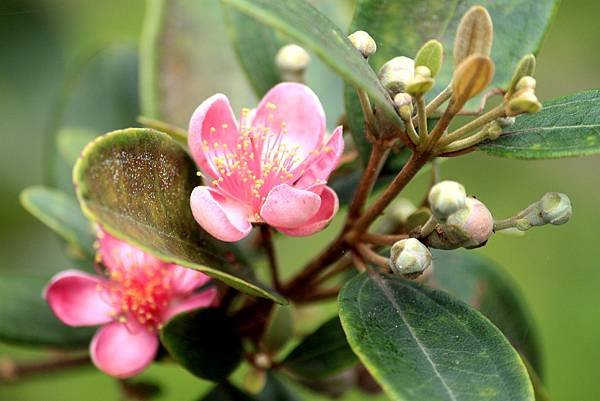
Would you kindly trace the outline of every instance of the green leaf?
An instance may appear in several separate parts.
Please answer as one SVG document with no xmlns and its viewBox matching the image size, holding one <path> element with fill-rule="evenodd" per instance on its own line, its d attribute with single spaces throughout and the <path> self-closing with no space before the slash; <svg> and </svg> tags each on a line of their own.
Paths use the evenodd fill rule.
<svg viewBox="0 0 600 401">
<path fill-rule="evenodd" d="M 228 383 L 221 383 L 213 388 L 212 390 L 200 399 L 200 401 L 256 401 L 256 399 L 232 385 Z"/>
<path fill-rule="evenodd" d="M 427 284 L 448 292 L 476 309 L 484 315 L 499 328 L 516 349 L 530 362 L 538 373 L 542 373 L 542 353 L 536 328 L 532 317 L 516 285 L 512 280 L 501 268 L 492 261 L 472 251 L 434 251 L 434 269 L 428 279 Z"/>
<path fill-rule="evenodd" d="M 87 346 L 94 332 L 94 328 L 76 328 L 70 327 L 61 322 L 55 317 L 42 295 L 43 291 L 49 280 L 41 277 L 16 275 L 1 275 L 0 280 L 0 292 L 3 298 L 0 304 L 0 340 L 15 344 L 31 346 L 42 346 L 71 348 L 75 346 Z"/>
<path fill-rule="evenodd" d="M 292 305 L 276 305 L 271 310 L 265 331 L 261 340 L 261 344 L 265 351 L 273 353 L 278 351 L 294 336 L 294 319 Z"/>
<path fill-rule="evenodd" d="M 226 378 L 237 366 L 241 360 L 243 351 L 241 341 L 230 318 L 226 316 L 222 310 L 211 308 L 207 308 L 177 315 L 162 328 L 160 334 L 161 341 L 172 357 L 185 368 L 196 376 L 213 381 L 220 381 Z"/>
<path fill-rule="evenodd" d="M 278 379 L 273 375 L 267 372 L 266 382 L 263 389 L 259 394 L 252 396 L 241 390 L 229 383 L 225 382 L 216 386 L 207 394 L 200 399 L 200 401 L 298 401 L 298 398 Z"/>
<path fill-rule="evenodd" d="M 357 363 L 357 358 L 348 344 L 346 337 L 342 328 L 338 317 L 336 316 L 325 323 L 314 332 L 305 338 L 285 359 L 282 366 L 293 374 L 303 378 L 312 379 L 321 379 L 333 375 L 353 366 Z"/>
<path fill-rule="evenodd" d="M 243 268 L 226 257 L 231 252 L 200 228 L 192 216 L 188 198 L 194 187 L 200 184 L 195 165 L 183 148 L 167 135 L 150 129 L 126 129 L 107 134 L 88 145 L 75 166 L 73 175 L 78 197 L 85 215 L 102 225 L 110 234 L 127 241 L 161 259 L 201 271 L 243 292 L 268 298 L 280 303 L 287 302 L 281 296 L 257 281 Z"/>
<path fill-rule="evenodd" d="M 348 282 L 339 295 L 340 318 L 351 346 L 372 375 L 382 386 L 389 397 L 395 400 L 409 401 L 418 400 L 480 401 L 484 400 L 533 401 L 533 390 L 526 371 L 518 354 L 495 326 L 475 310 L 443 292 L 430 289 L 395 276 L 371 272 L 360 274 Z"/>
<path fill-rule="evenodd" d="M 94 50 L 93 53 L 83 55 L 69 71 L 56 104 L 49 130 L 51 146 L 47 147 L 48 173 L 47 182 L 69 194 L 73 192 L 72 181 L 72 158 L 83 140 L 83 137 L 73 140 L 74 128 L 83 133 L 91 134 L 102 133 L 125 127 L 135 126 L 139 112 L 137 91 L 137 49 L 130 46 L 114 45 Z M 64 138 L 66 128 L 70 132 L 71 139 Z M 65 154 L 69 159 L 65 159 Z"/>
<path fill-rule="evenodd" d="M 325 16 L 304 0 L 273 1 L 269 0 L 223 0 L 221 1 L 256 19 L 262 23 L 278 30 L 292 38 L 308 49 L 313 51 L 330 67 L 350 84 L 367 92 L 375 104 L 379 105 L 384 112 L 396 123 L 401 126 L 401 122 L 391 103 L 388 94 L 379 82 L 376 75 L 365 60 L 353 46 L 342 31 L 338 28 Z"/>
<path fill-rule="evenodd" d="M 93 260 L 95 255 L 94 245 L 95 237 L 88 221 L 84 216 L 77 201 L 70 196 L 59 190 L 41 186 L 34 186 L 23 190 L 20 195 L 20 202 L 24 208 L 63 238 L 67 243 L 72 256 L 77 256 L 78 259 L 84 259 Z"/>
<path fill-rule="evenodd" d="M 85 127 L 63 127 L 58 133 L 56 137 L 57 145 L 58 150 L 64 161 L 72 168 L 85 146 L 95 138 L 99 134 L 95 131 Z"/>
<path fill-rule="evenodd" d="M 266 26 L 261 24 L 254 19 L 240 12 L 229 5 L 222 3 L 222 7 L 227 25 L 230 38 L 240 63 L 257 96 L 261 97 L 272 87 L 281 81 L 280 75 L 275 62 L 275 57 L 279 49 L 286 44 L 276 36 L 274 31 Z"/>
<path fill-rule="evenodd" d="M 536 53 L 547 28 L 555 12 L 557 0 L 544 0 L 527 2 L 520 0 L 458 0 L 451 2 L 440 0 L 424 0 L 417 3 L 407 0 L 358 0 L 354 17 L 349 31 L 364 30 L 370 33 L 377 43 L 378 51 L 368 59 L 376 72 L 390 58 L 400 56 L 415 57 L 418 51 L 428 40 L 437 39 L 444 45 L 445 60 L 452 60 L 454 39 L 458 24 L 463 14 L 473 5 L 482 5 L 488 9 L 494 24 L 494 42 L 491 56 L 496 65 L 496 71 L 491 87 L 504 86 L 510 81 L 513 70 L 522 56 L 529 53 Z M 356 142 L 363 134 L 364 122 L 358 100 L 354 92 L 346 89 L 345 94 L 346 112 L 350 129 Z M 436 86 L 430 91 L 430 96 L 437 94 L 449 83 L 453 72 L 453 62 L 445 62 L 436 78 Z M 361 155 L 366 164 L 367 151 L 362 150 Z M 474 99 L 470 104 L 475 104 L 479 101 Z"/>
<path fill-rule="evenodd" d="M 588 90 L 543 103 L 543 108 L 539 113 L 519 115 L 512 126 L 505 128 L 503 135 L 496 140 L 483 143 L 478 148 L 492 155 L 510 158 L 525 159 L 557 158 L 600 154 L 600 90 Z"/>
</svg>

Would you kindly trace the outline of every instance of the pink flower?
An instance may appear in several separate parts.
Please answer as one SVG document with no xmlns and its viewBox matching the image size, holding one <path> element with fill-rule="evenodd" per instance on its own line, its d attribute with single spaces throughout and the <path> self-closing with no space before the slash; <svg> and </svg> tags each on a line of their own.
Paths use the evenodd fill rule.
<svg viewBox="0 0 600 401">
<path fill-rule="evenodd" d="M 199 292 L 194 291 L 211 280 L 208 276 L 193 270 L 164 262 L 136 248 L 101 231 L 99 237 L 99 257 L 106 269 L 107 277 L 97 276 L 74 270 L 64 271 L 54 276 L 44 292 L 44 296 L 56 316 L 64 323 L 71 326 L 102 326 L 96 333 L 90 345 L 90 353 L 93 362 L 100 370 L 112 376 L 124 378 L 138 374 L 154 360 L 159 345 L 158 330 L 162 324 L 178 313 L 209 306 L 215 301 L 216 289 L 212 288 Z"/>
<path fill-rule="evenodd" d="M 336 168 L 343 151 L 342 127 L 337 127 L 329 138 L 325 141 L 325 114 L 318 98 L 307 86 L 296 83 L 281 83 L 268 92 L 255 110 L 244 109 L 238 125 L 226 95 L 217 94 L 204 101 L 194 112 L 190 122 L 189 148 L 209 186 L 198 186 L 192 191 L 190 203 L 195 220 L 213 236 L 224 241 L 237 241 L 248 235 L 254 223 L 265 223 L 288 235 L 295 236 L 309 235 L 324 229 L 338 210 L 338 198 L 334 191 L 326 185 L 330 173 Z"/>
</svg>

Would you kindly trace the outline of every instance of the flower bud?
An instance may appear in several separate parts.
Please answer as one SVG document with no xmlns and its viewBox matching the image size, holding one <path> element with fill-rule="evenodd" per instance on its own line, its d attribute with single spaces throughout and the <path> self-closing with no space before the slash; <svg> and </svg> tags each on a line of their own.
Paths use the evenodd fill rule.
<svg viewBox="0 0 600 401">
<path fill-rule="evenodd" d="M 303 75 L 310 61 L 310 57 L 304 48 L 294 44 L 290 44 L 282 47 L 278 52 L 276 56 L 276 62 L 277 66 L 281 72 L 282 78 L 286 81 L 299 82 L 303 82 Z"/>
<path fill-rule="evenodd" d="M 414 60 L 403 56 L 392 58 L 379 69 L 378 76 L 382 84 L 390 93 L 393 96 L 401 92 L 405 92 L 408 81 L 414 77 L 415 71 L 415 67 Z"/>
<path fill-rule="evenodd" d="M 572 215 L 572 206 L 568 196 L 562 193 L 551 192 L 545 194 L 540 201 L 541 207 L 541 216 L 546 223 L 554 225 L 561 225 L 567 223 L 570 219 Z"/>
<path fill-rule="evenodd" d="M 408 80 L 406 87 L 406 92 L 410 93 L 411 95 L 418 96 L 422 95 L 428 91 L 433 87 L 435 81 L 431 77 L 431 72 L 429 68 L 421 65 L 416 67 L 414 76 Z"/>
<path fill-rule="evenodd" d="M 421 275 L 425 270 L 431 266 L 432 262 L 432 256 L 428 248 L 415 238 L 409 238 L 397 242 L 391 247 L 389 265 L 390 268 L 394 273 L 409 277 L 415 277 Z"/>
<path fill-rule="evenodd" d="M 424 66 L 428 68 L 430 72 L 431 77 L 435 77 L 441 68 L 443 61 L 443 46 L 439 41 L 435 40 L 430 40 L 420 49 L 415 57 L 415 66 Z"/>
<path fill-rule="evenodd" d="M 506 113 L 511 116 L 512 116 L 524 113 L 535 113 L 541 110 L 542 106 L 537 97 L 533 89 L 529 88 L 523 88 L 514 95 L 509 101 L 506 106 Z"/>
<path fill-rule="evenodd" d="M 534 55 L 530 54 L 525 56 L 521 59 L 514 72 L 505 97 L 506 99 L 510 99 L 517 90 L 517 85 L 521 79 L 526 76 L 533 76 L 536 66 L 536 60 Z"/>
<path fill-rule="evenodd" d="M 429 192 L 428 199 L 433 215 L 440 220 L 445 220 L 452 214 L 465 207 L 466 199 L 466 194 L 464 186 L 457 182 L 453 181 L 443 181 L 434 185 Z"/>
<path fill-rule="evenodd" d="M 401 118 L 406 121 L 412 117 L 413 109 L 412 98 L 409 94 L 405 93 L 398 93 L 394 98 L 394 103 L 398 108 Z"/>
<path fill-rule="evenodd" d="M 525 89 L 530 89 L 534 90 L 536 87 L 536 81 L 533 77 L 529 76 L 523 76 L 518 82 L 516 86 L 516 90 L 519 91 Z"/>
<path fill-rule="evenodd" d="M 463 16 L 458 26 L 454 47 L 454 60 L 456 66 L 460 65 L 465 59 L 471 55 L 477 54 L 485 56 L 490 56 L 493 40 L 493 24 L 490 16 L 487 10 L 481 6 L 473 6 Z"/>
<path fill-rule="evenodd" d="M 368 58 L 371 55 L 375 53 L 377 48 L 375 40 L 366 32 L 360 30 L 355 32 L 347 37 L 357 50 L 362 54 L 364 58 Z"/>
<path fill-rule="evenodd" d="M 439 224 L 436 228 L 426 239 L 426 243 L 433 248 L 442 249 L 455 249 L 461 247 L 469 249 L 479 247 L 484 245 L 492 234 L 494 225 L 493 218 L 490 212 L 484 204 L 478 200 L 472 197 L 467 197 L 465 207 L 457 212 L 449 216 L 446 221 Z"/>
</svg>

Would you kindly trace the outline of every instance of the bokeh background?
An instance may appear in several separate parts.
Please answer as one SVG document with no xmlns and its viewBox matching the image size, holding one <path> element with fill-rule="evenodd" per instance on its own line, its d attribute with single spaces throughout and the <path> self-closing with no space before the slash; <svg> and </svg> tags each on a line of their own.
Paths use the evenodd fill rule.
<svg viewBox="0 0 600 401">
<path fill-rule="evenodd" d="M 596 401 L 600 399 L 600 386 L 597 365 L 600 358 L 600 252 L 598 229 L 600 225 L 600 158 L 592 158 L 529 162 L 493 158 L 476 153 L 442 164 L 442 177 L 460 180 L 499 217 L 510 215 L 548 191 L 559 191 L 569 194 L 574 205 L 574 218 L 569 225 L 532 230 L 523 237 L 498 235 L 481 251 L 499 262 L 515 280 L 528 303 L 539 328 L 545 353 L 546 381 L 552 399 L 558 401 Z M 57 96 L 66 74 L 78 59 L 104 44 L 114 42 L 135 46 L 141 30 L 145 3 L 140 0 L 29 0 L 0 0 L 0 186 L 0 271 L 48 274 L 70 266 L 53 234 L 20 207 L 17 194 L 26 186 L 43 183 L 48 171 L 45 162 Z M 565 0 L 562 4 L 539 55 L 537 75 L 539 98 L 550 99 L 583 89 L 600 87 L 600 24 L 596 21 L 600 11 L 600 2 L 589 0 Z M 90 368 L 79 371 L 44 376 L 6 385 L 0 383 L 0 401 L 118 400 L 119 392 L 115 382 Z M 197 0 L 206 9 L 206 40 L 197 44 L 198 50 L 208 54 L 203 86 L 197 88 L 198 102 L 217 91 L 227 88 L 235 106 L 250 105 L 254 102 L 229 46 L 217 0 Z M 193 400 L 207 386 L 175 366 L 162 364 L 150 369 L 144 376 L 159 381 L 165 388 L 161 400 Z M 332 234 L 330 230 L 316 239 L 298 241 L 282 240 L 277 245 L 287 262 L 298 264 L 323 237 Z M 0 357 L 36 358 L 37 352 L 0 344 Z M 332 112 L 329 119 L 335 119 L 342 85 L 333 81 L 328 89 Z M 349 3 L 334 18 L 345 27 L 351 12 L 350 0 L 314 0 L 318 3 Z M 421 178 L 407 192 L 417 199 L 426 181 Z"/>
</svg>

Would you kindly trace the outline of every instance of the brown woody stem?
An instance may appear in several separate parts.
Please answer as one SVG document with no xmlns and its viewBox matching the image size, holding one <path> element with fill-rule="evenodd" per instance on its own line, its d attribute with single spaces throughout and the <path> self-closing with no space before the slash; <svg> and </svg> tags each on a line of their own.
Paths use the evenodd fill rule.
<svg viewBox="0 0 600 401">
<path fill-rule="evenodd" d="M 33 376 L 37 374 L 54 373 L 62 370 L 89 365 L 91 366 L 91 361 L 88 355 L 74 357 L 72 356 L 58 356 L 42 362 L 34 362 L 20 363 L 7 359 L 0 361 L 0 382 L 4 382 L 13 381 Z"/>
</svg>

